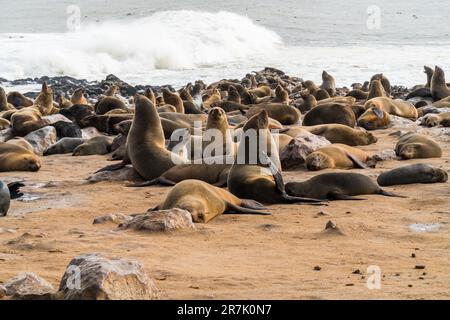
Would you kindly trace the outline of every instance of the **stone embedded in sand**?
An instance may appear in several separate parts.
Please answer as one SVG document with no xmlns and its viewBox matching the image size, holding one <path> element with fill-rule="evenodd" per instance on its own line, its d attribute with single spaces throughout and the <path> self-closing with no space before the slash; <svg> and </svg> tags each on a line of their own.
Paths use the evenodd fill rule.
<svg viewBox="0 0 450 320">
<path fill-rule="evenodd" d="M 326 223 L 325 228 L 323 231 L 324 234 L 332 234 L 341 235 L 345 235 L 345 234 L 340 227 L 336 226 L 338 225 L 333 221 L 330 220 Z"/>
<path fill-rule="evenodd" d="M 382 161 L 393 160 L 398 159 L 397 154 L 396 156 L 395 150 L 391 149 L 384 149 L 374 154 L 374 155 L 371 157 L 377 161 Z"/>
<path fill-rule="evenodd" d="M 96 173 L 86 179 L 88 182 L 93 183 L 104 181 L 142 181 L 142 179 L 139 175 L 133 168 L 132 166 L 126 166 L 125 168 L 113 171 L 104 171 Z"/>
<path fill-rule="evenodd" d="M 191 229 L 196 227 L 193 223 L 191 214 L 188 211 L 176 208 L 173 209 L 156 211 L 150 211 L 141 215 L 137 215 L 132 219 L 123 223 L 119 227 L 120 230 L 130 229 L 150 231 L 152 232 L 157 231 L 167 231 L 181 229 Z"/>
<path fill-rule="evenodd" d="M 72 123 L 72 121 L 63 115 L 61 114 L 51 114 L 53 115 L 44 116 L 41 118 L 48 122 L 49 125 L 56 123 L 60 121 L 69 122 L 67 123 Z"/>
<path fill-rule="evenodd" d="M 119 213 L 112 213 L 114 214 L 109 214 L 97 217 L 94 219 L 93 224 L 102 224 L 108 222 L 112 222 L 117 224 L 121 224 L 134 218 L 131 216 Z"/>
<path fill-rule="evenodd" d="M 312 152 L 318 149 L 327 145 L 332 144 L 325 138 L 308 132 L 304 132 L 294 138 L 290 142 L 281 153 L 280 157 L 281 163 L 283 169 L 289 169 L 300 166 L 305 163 L 305 158 Z"/>
<path fill-rule="evenodd" d="M 11 296 L 15 299 L 30 299 L 34 300 L 41 299 L 50 299 L 55 292 L 55 290 L 53 286 L 45 280 L 33 273 L 27 272 L 23 272 L 18 275 L 14 278 L 4 284 L 6 291 L 6 296 Z"/>
<path fill-rule="evenodd" d="M 158 291 L 152 280 L 148 278 L 141 263 L 122 259 L 108 259 L 96 254 L 83 254 L 71 260 L 61 280 L 59 290 L 63 298 L 67 300 L 153 300 L 159 298 Z"/>
<path fill-rule="evenodd" d="M 6 288 L 4 286 L 0 285 L 0 299 L 6 296 Z"/>
<path fill-rule="evenodd" d="M 37 155 L 42 156 L 45 150 L 52 145 L 56 143 L 57 137 L 56 129 L 51 126 L 47 126 L 40 129 L 27 134 L 24 138 L 26 140 L 32 145 L 34 151 Z"/>
<path fill-rule="evenodd" d="M 103 135 L 94 127 L 87 127 L 82 129 L 81 128 L 82 134 L 82 138 L 86 139 L 90 139 L 95 137 Z"/>
<path fill-rule="evenodd" d="M 13 138 L 14 136 L 12 129 L 13 128 L 6 128 L 8 129 L 0 130 L 0 142 L 5 142 Z"/>
</svg>

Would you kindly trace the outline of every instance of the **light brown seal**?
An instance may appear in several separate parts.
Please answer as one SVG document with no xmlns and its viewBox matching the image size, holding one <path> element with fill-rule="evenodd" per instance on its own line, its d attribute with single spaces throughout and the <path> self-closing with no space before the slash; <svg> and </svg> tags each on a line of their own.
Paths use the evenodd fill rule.
<svg viewBox="0 0 450 320">
<path fill-rule="evenodd" d="M 403 159 L 432 158 L 440 158 L 442 155 L 442 150 L 438 143 L 430 137 L 420 134 L 410 132 L 400 137 L 400 138 L 395 147 L 395 153 Z"/>
<path fill-rule="evenodd" d="M 362 168 L 367 168 L 372 159 L 365 151 L 349 146 L 342 144 L 334 144 L 317 149 L 306 157 L 305 162 L 307 169 L 314 171 L 326 169 L 333 169 L 337 168 L 341 169 Z"/>
<path fill-rule="evenodd" d="M 0 143 L 0 172 L 11 171 L 38 171 L 41 167 L 42 163 L 40 158 L 32 152 L 18 145 L 5 143 Z"/>
</svg>

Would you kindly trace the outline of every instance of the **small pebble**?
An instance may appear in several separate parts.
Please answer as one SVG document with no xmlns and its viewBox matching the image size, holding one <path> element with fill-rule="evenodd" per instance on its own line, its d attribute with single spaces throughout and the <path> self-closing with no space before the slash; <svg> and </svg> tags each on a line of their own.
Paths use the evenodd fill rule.
<svg viewBox="0 0 450 320">
<path fill-rule="evenodd" d="M 412 253 L 411 256 L 412 258 L 416 258 L 416 254 L 414 253 Z"/>
<path fill-rule="evenodd" d="M 316 271 L 320 271 L 321 269 L 321 267 L 319 266 L 315 266 L 314 269 Z"/>
<path fill-rule="evenodd" d="M 415 269 L 425 269 L 425 265 L 417 265 L 416 264 Z"/>
</svg>

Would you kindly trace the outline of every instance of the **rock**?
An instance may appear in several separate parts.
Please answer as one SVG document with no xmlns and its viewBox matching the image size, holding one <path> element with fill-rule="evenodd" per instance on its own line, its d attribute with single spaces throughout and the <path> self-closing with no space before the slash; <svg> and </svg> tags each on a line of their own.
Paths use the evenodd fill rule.
<svg viewBox="0 0 450 320">
<path fill-rule="evenodd" d="M 119 213 L 112 213 L 114 214 L 109 214 L 97 217 L 94 219 L 93 224 L 102 224 L 108 222 L 112 222 L 117 224 L 121 224 L 134 218 L 131 216 Z"/>
<path fill-rule="evenodd" d="M 319 266 L 315 266 L 314 269 L 316 271 L 320 271 L 322 268 Z"/>
<path fill-rule="evenodd" d="M 8 129 L 1 130 L 0 133 L 0 142 L 5 142 L 13 138 L 14 136 L 12 128 L 6 128 Z"/>
<path fill-rule="evenodd" d="M 377 161 L 381 161 L 394 160 L 398 158 L 395 152 L 395 150 L 391 149 L 384 149 L 374 154 L 374 155 L 371 157 Z"/>
<path fill-rule="evenodd" d="M 337 226 L 337 224 L 333 221 L 329 220 L 326 224 L 325 228 L 322 233 L 325 234 L 332 234 L 341 235 L 345 235 L 345 234 L 341 229 L 341 228 Z"/>
<path fill-rule="evenodd" d="M 27 272 L 23 272 L 18 275 L 14 278 L 4 284 L 6 291 L 6 296 L 11 296 L 15 299 L 25 299 L 30 300 L 47 299 L 51 299 L 55 291 L 54 287 L 48 282 L 37 275 L 33 273 Z"/>
<path fill-rule="evenodd" d="M 90 139 L 95 137 L 97 136 L 101 136 L 102 134 L 94 127 L 87 127 L 82 129 L 81 128 L 82 134 L 82 138 L 86 139 Z"/>
<path fill-rule="evenodd" d="M 355 270 L 351 273 L 354 274 L 358 274 L 358 275 L 362 274 L 360 270 L 358 269 Z"/>
<path fill-rule="evenodd" d="M 6 288 L 4 286 L 0 285 L 0 299 L 1 299 L 6 296 Z"/>
<path fill-rule="evenodd" d="M 93 183 L 104 181 L 142 181 L 142 179 L 136 171 L 130 166 L 126 166 L 125 168 L 114 171 L 104 171 L 96 173 L 86 179 L 88 182 Z"/>
<path fill-rule="evenodd" d="M 192 221 L 192 217 L 189 211 L 176 208 L 173 209 L 156 211 L 150 211 L 144 214 L 137 215 L 132 219 L 123 223 L 124 224 L 119 225 L 119 229 L 122 230 L 129 229 L 151 231 L 151 232 L 158 231 L 166 231 L 182 229 L 191 229 L 196 228 Z"/>
<path fill-rule="evenodd" d="M 62 121 L 71 123 L 72 121 L 63 115 L 61 114 L 51 114 L 53 115 L 44 116 L 41 118 L 47 121 L 49 125 L 56 123 L 60 121 Z"/>
<path fill-rule="evenodd" d="M 158 291 L 152 280 L 148 278 L 141 263 L 122 259 L 107 259 L 97 254 L 83 254 L 71 260 L 61 280 L 59 290 L 63 298 L 67 300 L 142 300 L 159 299 Z"/>
<path fill-rule="evenodd" d="M 297 167 L 304 164 L 306 156 L 317 149 L 327 145 L 332 144 L 325 138 L 308 132 L 304 132 L 293 139 L 290 142 L 281 153 L 280 157 L 281 163 L 283 169 L 289 169 Z"/>
<path fill-rule="evenodd" d="M 40 129 L 27 134 L 24 138 L 26 140 L 33 146 L 34 151 L 37 155 L 42 156 L 45 150 L 52 145 L 56 143 L 57 138 L 56 129 L 51 126 L 47 126 Z"/>
<path fill-rule="evenodd" d="M 393 115 L 389 115 L 390 117 L 391 122 L 389 126 L 396 129 L 403 130 L 413 130 L 418 126 L 415 121 L 409 120 L 409 119 Z"/>
<path fill-rule="evenodd" d="M 425 265 L 417 265 L 416 264 L 415 269 L 425 269 Z"/>
<path fill-rule="evenodd" d="M 16 230 L 2 227 L 0 227 L 0 234 L 4 233 L 8 233 L 11 234 L 18 232 Z"/>
</svg>

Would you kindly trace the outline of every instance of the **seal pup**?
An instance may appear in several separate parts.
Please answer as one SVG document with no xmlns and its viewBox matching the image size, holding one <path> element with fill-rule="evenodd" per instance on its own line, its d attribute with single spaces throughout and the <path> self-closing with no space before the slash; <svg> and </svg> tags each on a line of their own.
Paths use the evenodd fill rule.
<svg viewBox="0 0 450 320">
<path fill-rule="evenodd" d="M 134 99 L 135 103 L 135 113 L 132 124 L 127 137 L 127 155 L 133 167 L 140 176 L 147 180 L 155 179 L 172 167 L 177 164 L 181 164 L 185 162 L 181 157 L 169 151 L 165 147 L 165 141 L 164 134 L 160 119 L 156 109 L 149 99 L 141 95 L 135 95 Z"/>
<path fill-rule="evenodd" d="M 377 106 L 374 106 L 367 109 L 357 120 L 357 125 L 367 130 L 371 130 L 382 129 L 387 128 L 390 123 L 390 119 L 389 115 L 386 111 L 382 109 Z"/>
<path fill-rule="evenodd" d="M 74 123 L 70 122 L 62 121 L 58 121 L 49 125 L 53 126 L 56 130 L 58 138 L 69 137 L 80 137 L 81 139 L 82 133 L 82 132 L 79 126 Z"/>
<path fill-rule="evenodd" d="M 308 155 L 305 160 L 305 163 L 308 170 L 316 171 L 318 170 L 339 168 L 342 169 L 361 168 L 365 169 L 368 168 L 368 164 L 373 165 L 373 160 L 365 151 L 343 144 L 332 144 L 318 149 Z"/>
<path fill-rule="evenodd" d="M 447 97 L 450 96 L 450 90 L 447 85 L 446 83 L 444 71 L 440 67 L 436 66 L 431 80 L 430 91 L 431 89 L 431 95 L 433 99 L 433 101 L 437 101 Z"/>
<path fill-rule="evenodd" d="M 438 143 L 431 138 L 430 137 L 412 132 L 410 132 L 401 136 L 395 147 L 396 155 L 404 159 L 431 158 L 440 158 L 442 155 L 442 150 Z"/>
<path fill-rule="evenodd" d="M 67 108 L 69 108 L 74 105 L 73 104 L 70 100 L 65 97 L 65 93 L 63 92 L 61 92 L 57 98 L 57 102 L 60 109 Z"/>
<path fill-rule="evenodd" d="M 89 104 L 87 100 L 84 95 L 85 95 L 86 92 L 84 88 L 77 88 L 73 93 L 71 97 L 71 101 L 72 105 L 82 104 L 83 105 L 87 105 Z"/>
<path fill-rule="evenodd" d="M 422 163 L 417 163 L 419 164 L 415 164 L 398 167 L 388 171 L 383 172 L 378 176 L 377 181 L 379 185 L 384 186 L 399 185 L 403 184 L 424 183 L 435 183 L 446 182 L 448 179 L 448 175 L 446 171 L 442 169 L 434 167 L 430 165 Z"/>
<path fill-rule="evenodd" d="M 0 142 L 0 172 L 11 171 L 30 171 L 34 172 L 40 169 L 42 164 L 40 159 L 37 155 L 21 146 L 13 144 L 3 143 Z"/>
<path fill-rule="evenodd" d="M 111 146 L 113 141 L 113 137 L 102 136 L 98 136 L 90 139 L 84 142 L 73 149 L 72 156 L 78 156 L 99 155 L 103 155 L 111 152 Z"/>
<path fill-rule="evenodd" d="M 91 115 L 95 115 L 93 106 L 85 105 L 74 105 L 71 107 L 66 109 L 62 109 L 61 108 L 60 113 L 75 123 L 79 125 L 80 125 L 80 121 L 84 118 Z"/>
<path fill-rule="evenodd" d="M 226 213 L 240 213 L 249 214 L 270 215 L 270 213 L 259 211 L 266 209 L 263 205 L 253 200 L 245 199 L 240 199 L 229 192 L 223 189 L 211 185 L 203 181 L 197 180 L 186 180 L 177 184 L 171 189 L 163 202 L 151 210 L 153 211 L 177 208 L 189 211 L 191 213 L 193 221 L 197 223 L 206 223 L 219 215 Z"/>
<path fill-rule="evenodd" d="M 326 173 L 317 175 L 312 178 L 302 182 L 288 182 L 285 187 L 288 194 L 293 196 L 314 198 L 328 200 L 364 200 L 366 199 L 354 197 L 354 196 L 368 194 L 376 194 L 394 197 L 404 197 L 386 191 L 382 189 L 373 181 L 368 177 L 358 173 L 335 172 L 331 173 Z"/>
<path fill-rule="evenodd" d="M 239 145 L 237 156 L 228 176 L 228 188 L 231 193 L 240 198 L 246 198 L 255 200 L 264 203 L 285 203 L 308 202 L 319 202 L 318 200 L 298 197 L 294 197 L 287 195 L 284 189 L 284 184 L 281 172 L 281 166 L 278 153 L 278 149 L 268 128 L 268 116 L 267 111 L 263 110 L 249 119 L 243 128 L 243 136 Z M 246 134 L 248 138 L 246 142 Z"/>
<path fill-rule="evenodd" d="M 45 156 L 56 154 L 59 154 L 72 153 L 74 149 L 85 142 L 86 142 L 86 139 L 80 138 L 78 138 L 64 137 L 46 149 L 43 154 Z"/>
</svg>

